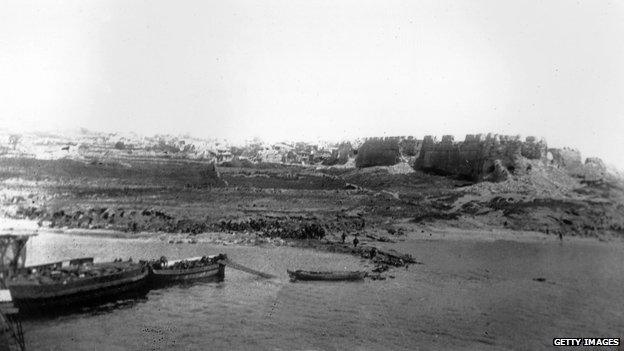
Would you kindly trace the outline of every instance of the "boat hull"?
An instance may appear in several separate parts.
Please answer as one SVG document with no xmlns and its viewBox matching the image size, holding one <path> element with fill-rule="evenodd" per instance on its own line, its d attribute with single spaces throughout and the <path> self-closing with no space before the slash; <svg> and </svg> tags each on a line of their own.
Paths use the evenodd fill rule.
<svg viewBox="0 0 624 351">
<path fill-rule="evenodd" d="M 353 281 L 362 280 L 366 276 L 366 272 L 354 271 L 356 272 L 319 272 L 305 271 L 299 270 L 295 271 L 287 270 L 288 274 L 292 281 L 298 280 L 305 281 Z"/>
<path fill-rule="evenodd" d="M 133 296 L 146 293 L 146 285 L 149 272 L 147 268 L 139 265 L 135 265 L 116 273 L 81 279 L 69 283 L 43 284 L 9 283 L 8 287 L 11 292 L 13 300 L 21 312 L 34 312 L 64 308 L 69 308 L 73 309 L 87 305 L 99 305 L 129 295 Z"/>
<path fill-rule="evenodd" d="M 158 269 L 150 268 L 150 283 L 153 285 L 158 286 L 183 283 L 191 283 L 199 281 L 205 281 L 210 280 L 221 281 L 224 279 L 225 269 L 225 265 L 221 264 L 213 264 L 204 266 L 185 269 Z"/>
</svg>

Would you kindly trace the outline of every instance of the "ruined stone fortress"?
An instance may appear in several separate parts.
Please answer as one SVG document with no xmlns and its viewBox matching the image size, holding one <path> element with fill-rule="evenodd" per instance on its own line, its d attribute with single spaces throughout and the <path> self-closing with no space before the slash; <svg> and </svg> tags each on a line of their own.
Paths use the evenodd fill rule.
<svg viewBox="0 0 624 351">
<path fill-rule="evenodd" d="M 397 163 L 399 158 L 408 158 L 413 168 L 442 175 L 454 176 L 475 181 L 500 181 L 506 179 L 512 174 L 523 174 L 528 172 L 535 166 L 552 166 L 563 169 L 567 172 L 586 177 L 588 168 L 595 175 L 605 171 L 605 167 L 601 160 L 596 158 L 588 158 L 583 165 L 580 151 L 568 148 L 549 148 L 544 140 L 530 136 L 523 139 L 519 136 L 489 134 L 466 135 L 464 142 L 456 142 L 453 136 L 445 134 L 439 142 L 433 136 L 425 136 L 422 141 L 409 137 L 372 138 L 365 141 L 358 150 L 356 164 L 360 167 L 379 166 Z"/>
<path fill-rule="evenodd" d="M 533 160 L 546 160 L 547 154 L 547 144 L 542 140 L 536 141 L 535 137 L 528 137 L 523 142 L 519 136 L 504 136 L 489 134 L 485 136 L 481 134 L 467 136 L 463 142 L 455 142 L 452 136 L 443 136 L 441 141 L 437 143 L 431 135 L 424 138 L 419 155 L 415 163 L 415 167 L 424 170 L 442 174 L 459 176 L 479 181 L 488 179 L 497 180 L 506 178 L 509 173 L 516 173 L 527 170 L 531 165 L 522 161 L 526 159 Z"/>
<path fill-rule="evenodd" d="M 33 134 L 19 135 L 0 130 L 0 157 L 26 157 L 49 159 L 72 158 L 90 162 L 104 157 L 124 162 L 147 157 L 203 160 L 216 162 L 219 166 L 236 167 L 261 162 L 327 166 L 342 165 L 360 168 L 380 166 L 391 166 L 407 162 L 413 169 L 475 181 L 498 181 L 506 179 L 511 175 L 527 174 L 532 168 L 552 167 L 560 169 L 573 176 L 589 181 L 604 179 L 606 168 L 601 159 L 589 157 L 583 162 L 580 151 L 568 148 L 549 148 L 544 140 L 533 137 L 526 137 L 491 134 L 466 135 L 465 140 L 456 142 L 451 135 L 443 136 L 439 141 L 430 135 L 421 139 L 411 136 L 374 137 L 333 143 L 316 144 L 303 142 L 267 144 L 257 140 L 241 146 L 234 146 L 215 139 L 209 140 L 161 135 L 151 137 L 82 131 L 75 135 Z"/>
<path fill-rule="evenodd" d="M 551 165 L 562 168 L 571 173 L 583 172 L 589 167 L 598 172 L 605 172 L 605 167 L 601 160 L 596 158 L 588 158 L 583 165 L 580 151 L 568 148 L 548 148 L 545 140 L 530 136 L 522 140 L 520 136 L 489 134 L 466 135 L 464 142 L 455 142 L 453 136 L 446 135 L 438 142 L 431 136 L 426 136 L 419 145 L 418 155 L 414 164 L 414 168 L 441 174 L 458 176 L 477 181 L 486 180 L 496 181 L 505 179 L 511 174 L 520 174 L 528 172 L 535 164 Z"/>
</svg>

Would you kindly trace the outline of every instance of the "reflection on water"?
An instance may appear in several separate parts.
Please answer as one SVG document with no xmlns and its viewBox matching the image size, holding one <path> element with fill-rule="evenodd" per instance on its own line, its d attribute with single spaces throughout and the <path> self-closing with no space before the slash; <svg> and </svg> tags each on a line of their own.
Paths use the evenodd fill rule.
<svg viewBox="0 0 624 351">
<path fill-rule="evenodd" d="M 118 299 L 118 300 L 111 302 L 94 306 L 82 308 L 80 312 L 92 315 L 99 315 L 112 312 L 116 310 L 131 308 L 140 303 L 148 301 L 146 295 L 136 295 L 131 297 Z"/>
<path fill-rule="evenodd" d="M 28 348 L 38 350 L 194 350 L 217 349 L 280 350 L 303 349 L 330 350 L 356 349 L 372 350 L 455 349 L 545 349 L 550 347 L 553 337 L 574 335 L 618 337 L 624 327 L 624 261 L 621 248 L 601 243 L 560 245 L 551 243 L 476 242 L 426 241 L 405 244 L 404 249 L 426 264 L 391 271 L 396 278 L 384 281 L 289 283 L 286 269 L 335 269 L 356 270 L 367 264 L 354 257 L 285 247 L 248 247 L 189 244 L 172 245 L 157 241 L 109 239 L 44 234 L 32 239 L 29 248 L 29 265 L 80 256 L 93 256 L 102 261 L 117 258 L 149 259 L 165 255 L 170 259 L 223 253 L 241 264 L 279 276 L 274 279 L 265 279 L 227 268 L 224 281 L 171 287 L 149 291 L 145 299 L 131 300 L 56 318 L 29 320 L 24 323 Z M 543 277 L 543 282 L 532 279 Z"/>
<path fill-rule="evenodd" d="M 60 307 L 42 309 L 38 309 L 31 308 L 20 315 L 20 319 L 24 321 L 33 320 L 47 320 L 56 319 L 60 317 L 69 316 L 76 314 L 84 314 L 95 315 L 107 313 L 122 309 L 131 308 L 137 304 L 147 301 L 147 289 L 140 289 L 142 290 L 126 292 L 122 294 L 118 294 L 105 300 L 94 300 L 87 303 L 83 303 L 72 305 L 64 305 Z"/>
</svg>

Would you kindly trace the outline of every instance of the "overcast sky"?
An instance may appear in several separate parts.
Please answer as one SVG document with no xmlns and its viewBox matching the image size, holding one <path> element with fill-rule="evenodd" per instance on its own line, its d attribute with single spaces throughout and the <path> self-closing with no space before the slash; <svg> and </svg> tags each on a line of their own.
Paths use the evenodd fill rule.
<svg viewBox="0 0 624 351">
<path fill-rule="evenodd" d="M 598 155 L 624 169 L 624 1 L 460 1 L 336 1 L 299 0 L 269 1 L 37 1 L 2 1 L 0 13 L 0 126 L 15 129 L 61 129 L 81 127 L 102 131 L 134 131 L 144 134 L 183 133 L 240 140 L 257 136 L 267 139 L 337 139 L 378 135 L 433 135 L 487 132 L 544 136 L 550 145 L 579 147 L 584 156 Z"/>
</svg>

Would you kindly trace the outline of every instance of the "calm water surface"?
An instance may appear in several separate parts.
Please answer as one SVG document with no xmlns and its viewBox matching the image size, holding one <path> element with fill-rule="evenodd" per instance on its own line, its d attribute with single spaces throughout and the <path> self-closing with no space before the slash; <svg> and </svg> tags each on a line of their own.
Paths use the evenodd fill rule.
<svg viewBox="0 0 624 351">
<path fill-rule="evenodd" d="M 25 320 L 24 325 L 29 350 L 205 350 L 212 349 L 273 350 L 343 350 L 548 349 L 552 343 L 552 338 L 576 336 L 624 337 L 624 252 L 620 246 L 603 243 L 540 243 L 449 241 L 414 241 L 404 245 L 404 251 L 412 253 L 422 264 L 392 271 L 395 279 L 354 283 L 289 283 L 286 268 L 321 269 L 359 269 L 368 263 L 350 256 L 286 247 L 221 246 L 210 244 L 168 244 L 160 241 L 112 239 L 56 234 L 42 234 L 30 240 L 28 248 L 29 265 L 80 256 L 93 256 L 100 260 L 111 260 L 118 257 L 138 259 L 153 258 L 165 255 L 170 259 L 219 253 L 225 253 L 236 261 L 259 270 L 276 274 L 279 278 L 267 280 L 228 268 L 223 282 L 153 290 L 144 299 L 125 301 L 104 308 L 52 318 Z M 533 278 L 546 278 L 544 283 Z"/>
</svg>

